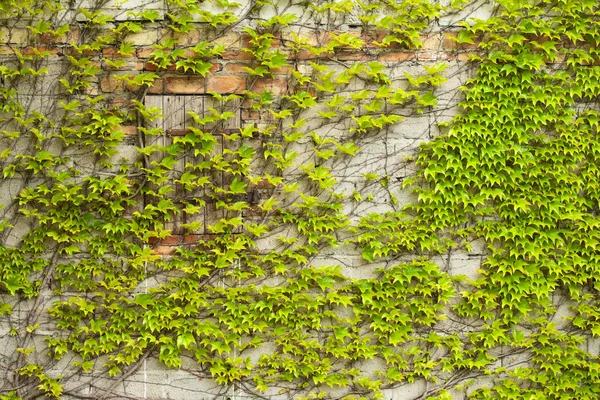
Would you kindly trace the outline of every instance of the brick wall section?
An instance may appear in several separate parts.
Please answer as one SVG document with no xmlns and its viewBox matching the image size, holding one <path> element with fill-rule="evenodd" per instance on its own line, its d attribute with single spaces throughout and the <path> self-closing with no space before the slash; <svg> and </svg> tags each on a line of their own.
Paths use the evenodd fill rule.
<svg viewBox="0 0 600 400">
<path fill-rule="evenodd" d="M 163 70 L 151 62 L 152 54 L 155 50 L 152 41 L 143 35 L 133 35 L 127 39 L 132 41 L 135 49 L 132 57 L 122 57 L 118 48 L 107 47 L 91 57 L 103 70 L 98 87 L 92 86 L 87 93 L 110 95 L 117 104 L 127 92 L 141 92 L 139 87 L 129 87 L 116 76 L 146 72 L 153 72 L 159 75 L 151 87 L 143 89 L 145 94 L 158 95 L 201 95 L 210 92 L 225 94 L 240 94 L 247 90 L 261 94 L 264 90 L 271 91 L 276 96 L 286 95 L 288 88 L 288 80 L 291 76 L 291 67 L 301 71 L 310 71 L 310 62 L 320 59 L 340 61 L 345 63 L 377 61 L 391 67 L 404 65 L 411 67 L 445 61 L 466 62 L 477 46 L 459 46 L 449 38 L 453 33 L 435 32 L 422 37 L 423 47 L 415 51 L 392 46 L 388 48 L 380 48 L 372 44 L 372 40 L 382 40 L 376 35 L 365 35 L 357 31 L 352 33 L 366 42 L 360 50 L 350 49 L 341 49 L 334 54 L 315 55 L 305 50 L 293 52 L 286 45 L 291 38 L 284 34 L 273 42 L 272 46 L 287 55 L 290 66 L 276 70 L 272 77 L 250 77 L 245 68 L 254 66 L 251 54 L 242 49 L 248 45 L 249 37 L 245 33 L 233 31 L 211 42 L 224 45 L 226 49 L 222 56 L 208 61 L 213 64 L 207 76 L 177 70 L 174 65 Z M 150 240 L 155 254 L 169 255 L 178 247 L 185 247 L 210 238 L 201 235 L 173 235 L 160 240 Z M 62 39 L 44 46 L 58 56 L 72 52 L 69 42 L 79 34 L 74 31 Z M 242 108 L 242 122 L 249 124 L 265 123 L 273 118 L 270 114 Z M 178 37 L 177 45 L 190 49 L 203 38 L 200 31 L 192 31 Z M 306 38 L 312 44 L 321 46 L 327 42 L 328 34 L 309 34 Z M 139 135 L 135 125 L 121 126 L 121 131 L 128 135 Z M 115 70 L 106 60 L 122 60 L 125 65 Z M 15 40 L 21 40 L 24 33 L 15 34 Z M 185 55 L 193 55 L 189 49 Z M 29 49 L 21 48 L 22 52 Z M 159 33 L 157 37 L 165 36 Z"/>
<path fill-rule="evenodd" d="M 166 83 L 162 88 L 154 89 L 154 93 L 203 93 L 207 90 L 223 93 L 234 93 L 243 91 L 248 85 L 248 77 L 242 67 L 251 66 L 252 54 L 241 50 L 248 41 L 247 34 L 239 32 L 229 32 L 226 36 L 213 41 L 213 43 L 225 44 L 228 48 L 219 59 L 211 60 L 213 67 L 208 81 L 195 80 L 190 88 L 181 88 L 181 75 L 188 75 L 171 67 L 166 70 L 161 70 L 147 60 L 155 49 L 151 45 L 153 41 L 148 38 L 153 36 L 138 34 L 128 37 L 135 47 L 135 57 L 123 57 L 117 48 L 107 47 L 94 54 L 87 54 L 105 70 L 107 76 L 102 79 L 101 93 L 118 93 L 125 88 L 114 82 L 110 75 L 116 70 L 102 59 L 121 59 L 126 64 L 118 69 L 119 73 L 146 71 L 159 72 Z M 394 63 L 416 61 L 426 62 L 452 60 L 466 61 L 476 46 L 459 46 L 448 38 L 456 33 L 452 32 L 443 33 L 439 32 L 422 37 L 423 47 L 415 51 L 390 47 L 382 49 L 370 44 L 371 37 L 362 35 L 365 44 L 361 50 L 343 49 L 335 54 L 318 56 L 307 51 L 291 52 L 277 40 L 273 43 L 273 47 L 279 47 L 287 54 L 290 61 L 298 61 L 302 63 L 317 59 L 331 59 L 339 61 L 378 61 L 386 63 Z M 34 48 L 26 46 L 29 42 L 29 32 L 25 29 L 10 29 L 1 29 L 0 35 L 7 43 L 0 46 L 0 55 L 13 55 L 16 49 L 25 55 L 34 53 Z M 76 53 L 70 44 L 79 37 L 79 30 L 73 30 L 62 37 L 46 41 L 42 40 L 36 48 L 39 51 L 47 51 L 54 56 L 70 55 Z M 200 31 L 193 31 L 179 37 L 178 44 L 182 46 L 191 46 L 201 39 Z M 278 71 L 285 75 L 287 71 Z"/>
<path fill-rule="evenodd" d="M 249 76 L 244 68 L 252 66 L 252 55 L 242 50 L 248 43 L 249 37 L 240 31 L 232 31 L 214 39 L 211 43 L 224 45 L 226 50 L 221 57 L 210 60 L 212 68 L 206 77 L 177 70 L 172 66 L 163 71 L 150 62 L 151 55 L 156 49 L 152 46 L 168 35 L 167 31 L 152 27 L 127 38 L 134 46 L 133 56 L 123 57 L 115 47 L 106 47 L 98 52 L 86 54 L 102 71 L 100 78 L 84 91 L 89 95 L 107 95 L 115 106 L 125 104 L 125 98 L 133 93 L 139 96 L 146 94 L 159 95 L 185 95 L 204 94 L 210 91 L 224 94 L 239 93 L 248 90 L 259 93 L 266 89 L 278 96 L 288 93 L 287 83 L 291 73 L 290 68 L 282 68 L 269 78 L 254 78 Z M 365 41 L 365 45 L 360 50 L 342 49 L 336 53 L 318 56 L 304 50 L 294 54 L 287 45 L 292 36 L 282 32 L 272 45 L 288 56 L 292 68 L 305 73 L 310 70 L 310 62 L 319 59 L 340 61 L 344 63 L 378 61 L 388 66 L 408 69 L 443 61 L 464 65 L 476 49 L 476 45 L 458 45 L 449 38 L 456 32 L 446 29 L 445 33 L 440 30 L 422 37 L 423 47 L 415 51 L 395 46 L 380 48 L 372 44 L 372 40 L 381 40 L 381 36 L 376 33 L 366 35 L 356 31 L 351 33 Z M 162 367 L 151 366 L 147 377 L 144 365 L 144 374 L 134 375 L 131 379 L 134 388 L 137 381 L 148 385 L 148 398 L 176 398 L 183 400 L 200 398 L 192 389 L 201 384 L 196 377 L 187 392 L 183 389 L 178 392 L 174 384 L 165 391 L 165 384 L 175 383 L 182 377 L 190 379 L 178 371 L 163 372 Z M 178 247 L 193 246 L 200 241 L 211 240 L 211 235 L 195 234 L 169 236 L 160 240 L 155 238 L 148 241 L 155 254 L 164 255 L 172 254 Z M 36 47 L 40 51 L 48 51 L 52 60 L 60 60 L 76 53 L 70 43 L 76 41 L 80 32 L 75 29 L 60 38 L 42 38 Z M 30 33 L 27 29 L 13 29 L 9 31 L 0 27 L 0 36 L 4 45 L 0 45 L 0 55 L 13 55 L 16 48 L 23 54 L 31 54 L 35 51 L 28 46 Z M 153 72 L 160 75 L 150 88 L 130 87 L 114 76 L 142 73 Z M 481 257 L 475 250 L 474 255 L 462 254 L 453 256 L 452 265 L 460 269 L 461 273 L 473 275 L 481 263 Z M 428 139 L 414 133 L 416 124 L 429 126 L 436 122 L 432 118 L 424 117 L 400 127 L 411 137 L 405 142 L 415 147 L 419 141 Z M 243 123 L 258 124 L 270 121 L 272 114 L 242 107 L 241 114 Z M 203 28 L 200 23 L 197 29 L 177 37 L 177 45 L 188 49 L 207 36 L 202 33 Z M 326 33 L 311 33 L 304 36 L 311 45 L 323 46 L 330 36 Z M 418 387 L 414 394 L 404 387 L 386 398 L 397 399 L 415 398 L 422 393 Z M 140 133 L 135 125 L 125 125 L 118 128 L 127 135 L 136 136 Z M 247 188 L 268 191 L 274 190 L 265 181 Z M 123 60 L 124 66 L 114 69 L 107 60 Z M 398 143 L 404 145 L 406 138 L 400 136 Z M 458 87 L 457 82 L 452 82 L 450 88 Z M 133 395 L 138 396 L 139 392 L 131 388 Z M 353 257 L 345 254 L 337 254 L 341 257 Z M 252 210 L 248 210 L 248 215 L 252 216 Z"/>
<path fill-rule="evenodd" d="M 152 46 L 170 34 L 165 30 L 153 28 L 144 30 L 143 33 L 130 35 L 125 39 L 133 44 L 134 49 L 131 56 L 123 56 L 117 47 L 106 46 L 99 51 L 85 54 L 102 70 L 98 82 L 85 89 L 87 95 L 108 95 L 116 106 L 123 104 L 125 97 L 131 94 L 174 95 L 198 95 L 214 92 L 225 94 L 240 94 L 247 90 L 261 94 L 264 90 L 271 91 L 276 96 L 286 95 L 288 88 L 288 81 L 294 68 L 299 71 L 310 71 L 310 62 L 318 60 L 348 63 L 377 61 L 391 67 L 405 65 L 409 67 L 445 61 L 464 63 L 476 49 L 476 45 L 460 46 L 450 39 L 454 32 L 433 32 L 421 37 L 423 46 L 415 51 L 393 45 L 384 49 L 373 44 L 373 40 L 381 40 L 383 36 L 377 32 L 366 34 L 356 31 L 349 32 L 364 41 L 362 49 L 341 48 L 333 54 L 316 55 L 306 50 L 294 52 L 288 46 L 292 37 L 284 31 L 273 40 L 272 47 L 287 55 L 290 66 L 276 70 L 272 77 L 250 77 L 245 68 L 254 66 L 252 55 L 243 49 L 249 45 L 250 37 L 241 31 L 230 31 L 210 42 L 223 45 L 226 49 L 221 56 L 207 61 L 211 63 L 210 73 L 204 76 L 184 71 L 173 66 L 163 70 L 152 63 L 152 54 L 156 49 Z M 49 52 L 49 56 L 63 59 L 69 55 L 78 55 L 71 43 L 77 42 L 80 32 L 74 28 L 61 38 L 42 37 L 36 45 L 35 49 Z M 34 48 L 29 46 L 30 32 L 24 29 L 0 29 L 0 35 L 6 44 L 0 46 L 0 55 L 13 55 L 17 49 L 23 54 L 34 54 Z M 157 254 L 170 254 L 176 247 L 192 244 L 203 238 L 197 235 L 167 237 L 160 241 L 151 241 Z M 177 36 L 177 46 L 186 49 L 185 56 L 193 56 L 192 47 L 209 36 L 203 34 L 203 24 L 197 24 L 198 29 Z M 117 77 L 121 75 L 137 74 L 150 71 L 159 75 L 151 87 L 130 86 Z M 267 123 L 272 117 L 269 113 L 262 113 L 242 107 L 242 122 L 249 124 Z M 331 38 L 331 34 L 325 32 L 305 34 L 302 38 L 312 45 L 324 46 Z M 134 136 L 140 134 L 134 125 L 127 125 L 120 128 L 123 133 Z M 116 68 L 107 61 L 117 61 L 123 64 Z"/>
</svg>

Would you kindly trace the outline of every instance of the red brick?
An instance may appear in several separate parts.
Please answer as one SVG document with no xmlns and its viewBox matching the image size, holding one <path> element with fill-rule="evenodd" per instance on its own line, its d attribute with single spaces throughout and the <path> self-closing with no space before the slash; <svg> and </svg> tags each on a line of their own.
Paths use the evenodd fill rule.
<svg viewBox="0 0 600 400">
<path fill-rule="evenodd" d="M 366 31 L 361 35 L 361 39 L 364 42 L 363 47 L 368 48 L 382 48 L 382 46 L 377 45 L 373 42 L 381 43 L 385 37 L 389 34 L 389 31 L 383 30 L 377 30 L 373 31 Z M 384 48 L 395 48 L 402 47 L 398 43 L 393 42 Z"/>
<path fill-rule="evenodd" d="M 115 58 L 124 58 L 127 57 L 120 54 L 119 53 L 119 49 L 117 48 L 104 48 L 102 51 L 102 53 L 104 57 Z"/>
<path fill-rule="evenodd" d="M 475 43 L 471 44 L 467 43 L 458 43 L 451 38 L 455 38 L 457 34 L 456 32 L 447 32 L 444 36 L 442 43 L 443 49 L 451 51 L 454 50 L 470 50 L 478 48 L 477 38 L 474 39 Z"/>
<path fill-rule="evenodd" d="M 184 68 L 182 67 L 177 67 L 176 64 L 172 64 L 165 69 L 168 71 L 175 72 L 175 71 L 184 73 Z"/>
<path fill-rule="evenodd" d="M 171 76 L 166 78 L 165 89 L 167 93 L 182 94 L 200 94 L 205 92 L 204 87 L 206 81 L 202 78 L 194 76 Z"/>
<path fill-rule="evenodd" d="M 161 244 L 164 245 L 176 245 L 181 243 L 182 239 L 182 237 L 178 235 L 172 235 L 166 237 L 161 240 Z"/>
<path fill-rule="evenodd" d="M 275 121 L 275 117 L 270 113 L 268 112 L 261 112 L 260 117 L 260 121 L 263 122 L 270 122 Z"/>
<path fill-rule="evenodd" d="M 184 49 L 183 57 L 190 58 L 192 58 L 196 56 L 196 52 L 194 52 L 194 50 L 190 48 L 186 48 L 188 49 Z"/>
<path fill-rule="evenodd" d="M 242 73 L 247 74 L 247 72 L 244 68 L 250 67 L 249 64 L 235 63 L 229 63 L 225 65 L 225 72 L 234 73 Z M 276 75 L 285 75 L 291 73 L 291 66 L 285 66 L 283 67 L 272 70 L 272 73 Z"/>
<path fill-rule="evenodd" d="M 350 52 L 344 52 L 346 51 L 342 52 L 336 53 L 336 57 L 338 60 L 345 61 L 368 61 L 373 59 L 373 56 L 369 54 L 362 52 L 358 51 Z"/>
<path fill-rule="evenodd" d="M 451 39 L 456 37 L 456 32 L 449 32 L 444 35 L 444 37 L 442 41 L 442 45 L 445 50 L 456 50 L 458 46 L 458 45 L 455 40 Z"/>
<path fill-rule="evenodd" d="M 253 83 L 251 90 L 257 93 L 261 93 L 265 90 L 272 92 L 275 96 L 279 96 L 283 94 L 287 93 L 287 79 L 283 78 L 259 78 Z"/>
<path fill-rule="evenodd" d="M 154 247 L 153 252 L 154 254 L 163 255 L 167 255 L 171 254 L 176 250 L 177 246 L 171 246 L 159 245 Z"/>
<path fill-rule="evenodd" d="M 185 71 L 184 67 L 177 67 L 176 64 L 171 64 L 166 70 L 171 72 L 175 71 L 190 74 L 194 73 L 191 70 Z M 220 71 L 222 69 L 220 64 L 216 63 L 217 64 L 213 64 L 209 71 L 210 72 L 212 73 Z M 149 63 L 146 64 L 153 66 L 153 64 Z M 158 69 L 154 65 L 155 69 L 154 70 Z"/>
<path fill-rule="evenodd" d="M 80 34 L 80 30 L 73 27 L 67 35 L 67 39 L 66 37 L 65 43 L 77 43 L 79 40 Z"/>
<path fill-rule="evenodd" d="M 248 109 L 252 107 L 255 103 L 255 101 L 250 99 L 243 99 L 241 104 L 241 108 L 244 109 Z"/>
<path fill-rule="evenodd" d="M 452 52 L 440 52 L 439 59 L 439 60 L 443 60 L 450 61 L 455 59 L 456 58 L 456 54 Z"/>
<path fill-rule="evenodd" d="M 155 71 L 159 68 L 156 65 L 149 62 L 147 62 L 146 64 L 145 62 L 144 69 L 147 71 Z"/>
<path fill-rule="evenodd" d="M 80 52 L 75 49 L 70 47 L 65 47 L 67 48 L 63 48 L 63 54 L 67 55 L 71 55 L 75 57 L 83 56 L 88 57 L 94 57 L 98 56 L 101 52 L 94 50 L 85 50 L 81 52 Z"/>
<path fill-rule="evenodd" d="M 239 93 L 243 92 L 246 88 L 246 78 L 238 76 L 230 75 L 224 75 L 220 76 L 209 76 L 207 79 L 207 86 L 206 90 L 207 92 L 211 91 L 219 93 Z"/>
<path fill-rule="evenodd" d="M 236 50 L 227 50 L 222 54 L 221 58 L 224 60 L 229 60 L 244 61 L 251 60 L 253 57 L 251 53 L 246 51 Z"/>
<path fill-rule="evenodd" d="M 415 58 L 415 54 L 411 52 L 389 52 L 385 53 L 379 54 L 378 61 L 387 62 L 401 62 L 413 60 Z"/>
<path fill-rule="evenodd" d="M 121 125 L 123 126 L 119 126 L 118 129 L 119 130 L 126 135 L 133 136 L 137 136 L 138 132 L 137 127 L 133 125 Z"/>
<path fill-rule="evenodd" d="M 251 48 L 252 46 L 250 42 L 252 39 L 252 38 L 249 34 L 245 33 L 242 33 L 241 36 L 241 44 L 242 48 Z M 271 40 L 274 42 L 276 41 L 279 42 L 278 36 L 280 36 L 276 33 L 277 36 Z"/>
<path fill-rule="evenodd" d="M 40 52 L 47 51 L 49 51 L 51 55 L 55 55 L 61 53 L 61 49 L 54 47 L 39 46 L 37 47 L 29 47 L 23 48 L 20 50 L 23 55 L 34 55 L 35 53 L 35 49 Z"/>
<path fill-rule="evenodd" d="M 121 67 L 117 68 L 114 67 L 104 62 L 102 67 L 105 70 L 136 71 L 139 71 L 144 69 L 144 63 L 135 59 L 128 59 Z"/>
<path fill-rule="evenodd" d="M 216 234 L 191 234 L 183 237 L 183 245 L 197 245 L 204 248 L 205 243 L 214 240 L 222 235 Z"/>
<path fill-rule="evenodd" d="M 12 48 L 6 45 L 0 45 L 0 54 L 2 55 L 13 54 L 14 52 Z"/>
<path fill-rule="evenodd" d="M 226 63 L 224 70 L 229 73 L 248 73 L 243 69 L 248 67 L 249 65 L 248 64 L 234 63 L 228 63 L 227 65 Z"/>
<path fill-rule="evenodd" d="M 420 52 L 417 56 L 418 60 L 421 61 L 434 61 L 440 59 L 441 53 L 442 52 L 432 51 L 423 51 L 425 52 Z"/>
<path fill-rule="evenodd" d="M 292 67 L 290 66 L 284 66 L 282 67 L 271 70 L 274 75 L 286 75 L 291 74 L 292 71 Z"/>
<path fill-rule="evenodd" d="M 42 33 L 39 39 L 39 40 L 41 44 L 53 44 L 57 42 L 57 38 L 53 35 L 49 33 L 44 33 L 43 35 Z"/>
<path fill-rule="evenodd" d="M 151 47 L 143 47 L 137 49 L 137 57 L 140 58 L 145 58 L 143 59 L 149 58 L 151 54 L 155 51 L 155 49 Z"/>
<path fill-rule="evenodd" d="M 201 235 L 187 235 L 183 237 L 183 243 L 186 244 L 192 244 L 197 243 L 200 241 L 201 237 Z"/>
</svg>

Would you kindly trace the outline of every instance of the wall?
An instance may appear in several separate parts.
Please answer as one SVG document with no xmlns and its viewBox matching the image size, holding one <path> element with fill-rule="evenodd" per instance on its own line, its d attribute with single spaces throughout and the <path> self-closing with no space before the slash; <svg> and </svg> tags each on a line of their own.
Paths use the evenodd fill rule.
<svg viewBox="0 0 600 400">
<path fill-rule="evenodd" d="M 3 398 L 53 397 L 106 399 L 289 398 L 461 398 L 480 396 L 520 365 L 531 365 L 531 351 L 500 341 L 481 351 L 477 337 L 492 322 L 462 317 L 455 311 L 462 291 L 471 292 L 491 249 L 475 234 L 462 240 L 440 228 L 413 224 L 420 214 L 404 208 L 424 201 L 417 188 L 406 184 L 424 164 L 417 164 L 420 145 L 447 133 L 479 64 L 470 57 L 486 53 L 479 40 L 462 37 L 464 21 L 484 21 L 500 8 L 490 1 L 446 5 L 428 1 L 384 2 L 245 2 L 236 5 L 227 1 L 130 3 L 27 3 L 25 8 L 10 3 L 3 12 L 0 49 L 3 79 L 0 142 L 2 222 L 2 330 L 0 394 Z M 556 308 L 551 317 L 562 328 L 574 314 L 558 290 L 549 301 Z M 598 341 L 585 334 L 579 348 L 596 358 Z M 510 326 L 520 332 L 535 328 Z"/>
</svg>

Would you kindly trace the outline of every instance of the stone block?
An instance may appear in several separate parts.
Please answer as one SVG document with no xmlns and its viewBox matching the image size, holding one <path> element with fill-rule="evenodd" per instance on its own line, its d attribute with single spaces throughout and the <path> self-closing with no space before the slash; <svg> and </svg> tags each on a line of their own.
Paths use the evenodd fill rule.
<svg viewBox="0 0 600 400">
<path fill-rule="evenodd" d="M 30 31 L 26 29 L 22 28 L 12 28 L 4 27 L 0 29 L 0 42 L 3 43 L 22 46 L 28 44 L 30 40 Z"/>
<path fill-rule="evenodd" d="M 153 44 L 158 43 L 160 40 L 158 32 L 158 29 L 154 28 L 152 29 L 145 29 L 144 31 L 137 33 L 133 33 L 125 37 L 124 41 L 133 43 L 134 46 L 149 46 Z"/>
<path fill-rule="evenodd" d="M 442 49 L 442 37 L 440 32 L 435 31 L 433 32 L 427 32 L 421 36 L 422 48 L 426 50 L 439 51 Z"/>
<path fill-rule="evenodd" d="M 153 82 L 151 86 L 150 85 L 147 91 L 148 94 L 158 94 L 163 93 L 164 89 L 164 80 L 161 78 L 156 78 Z"/>
<path fill-rule="evenodd" d="M 101 90 L 105 93 L 123 93 L 124 81 L 117 80 L 114 75 L 108 75 L 101 79 L 100 86 Z"/>
<path fill-rule="evenodd" d="M 468 4 L 461 10 L 454 12 L 449 12 L 445 13 L 439 18 L 437 22 L 440 27 L 459 27 L 459 22 L 471 19 L 480 19 L 485 20 L 489 18 L 493 15 L 495 3 L 484 0 L 477 0 Z M 443 6 L 448 6 L 452 0 L 442 0 L 438 2 Z"/>
<path fill-rule="evenodd" d="M 233 75 L 212 75 L 207 78 L 206 92 L 211 92 L 209 91 L 220 93 L 242 93 L 246 88 L 246 79 L 247 78 Z"/>
<path fill-rule="evenodd" d="M 180 94 L 198 94 L 205 93 L 205 79 L 200 77 L 190 76 L 169 76 L 165 78 L 165 89 L 167 93 Z"/>
<path fill-rule="evenodd" d="M 215 44 L 219 44 L 224 46 L 228 49 L 236 49 L 240 48 L 240 41 L 241 35 L 239 32 L 233 31 L 228 30 L 227 32 L 219 36 L 212 39 L 211 43 Z"/>
</svg>

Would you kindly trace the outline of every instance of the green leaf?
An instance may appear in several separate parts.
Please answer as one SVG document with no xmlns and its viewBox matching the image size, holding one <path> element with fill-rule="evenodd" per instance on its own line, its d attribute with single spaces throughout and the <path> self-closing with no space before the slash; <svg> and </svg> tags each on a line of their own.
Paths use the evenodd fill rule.
<svg viewBox="0 0 600 400">
<path fill-rule="evenodd" d="M 246 192 L 246 187 L 248 186 L 248 182 L 240 181 L 238 177 L 234 178 L 230 185 L 230 189 L 231 193 L 236 194 L 245 194 Z"/>
<path fill-rule="evenodd" d="M 183 333 L 177 337 L 177 346 L 181 348 L 188 349 L 190 349 L 191 345 L 196 343 L 195 337 L 190 333 Z"/>
<path fill-rule="evenodd" d="M 474 40 L 477 36 L 472 32 L 463 29 L 457 33 L 456 38 L 457 43 L 475 44 Z M 451 39 L 455 39 L 451 36 L 450 37 Z"/>
</svg>

